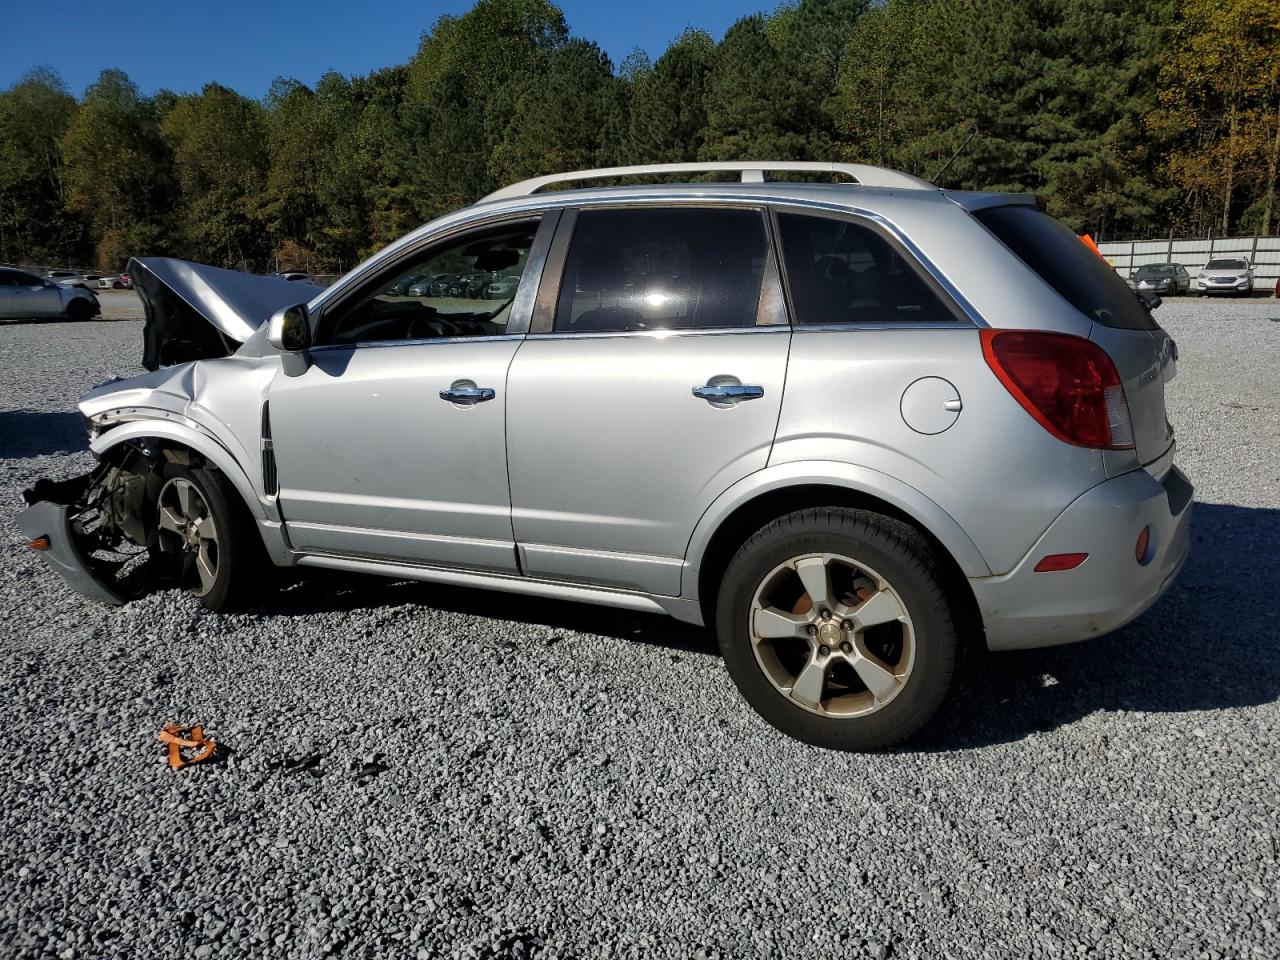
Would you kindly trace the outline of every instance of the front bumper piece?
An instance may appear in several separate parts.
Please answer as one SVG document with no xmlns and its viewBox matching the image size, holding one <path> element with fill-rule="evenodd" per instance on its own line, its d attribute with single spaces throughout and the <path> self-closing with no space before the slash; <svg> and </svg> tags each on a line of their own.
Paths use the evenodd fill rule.
<svg viewBox="0 0 1280 960">
<path fill-rule="evenodd" d="M 88 599 L 111 605 L 122 605 L 126 600 L 111 586 L 110 570 L 104 568 L 84 551 L 71 511 L 95 479 L 95 474 L 91 473 L 69 480 L 60 482 L 41 480 L 31 489 L 24 491 L 24 499 L 30 505 L 16 517 L 19 528 L 30 544 L 47 541 L 47 545 L 38 551 L 50 567 L 61 576 L 70 588 Z"/>
</svg>

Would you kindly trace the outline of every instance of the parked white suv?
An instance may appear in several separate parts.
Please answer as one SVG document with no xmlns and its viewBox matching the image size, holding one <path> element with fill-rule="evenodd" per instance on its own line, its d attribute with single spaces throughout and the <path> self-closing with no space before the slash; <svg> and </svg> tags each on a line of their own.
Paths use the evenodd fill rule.
<svg viewBox="0 0 1280 960">
<path fill-rule="evenodd" d="M 1243 255 L 1211 259 L 1197 274 L 1195 289 L 1198 295 L 1225 294 L 1248 295 L 1253 289 L 1254 275 L 1249 259 Z"/>
<path fill-rule="evenodd" d="M 1176 368 L 1176 347 L 1125 281 L 1027 195 L 948 192 L 901 173 L 851 164 L 717 163 L 587 171 L 518 183 L 411 233 L 326 289 L 169 260 L 133 260 L 129 269 L 147 308 L 145 375 L 97 387 L 80 401 L 102 466 L 74 481 L 36 483 L 19 525 L 74 588 L 110 603 L 127 598 L 118 575 L 137 556 L 215 609 L 251 601 L 261 588 L 259 561 L 408 578 L 658 612 L 714 628 L 736 685 L 768 722 L 811 743 L 844 748 L 881 748 L 914 733 L 938 708 L 966 643 L 1004 649 L 1063 643 L 1107 633 L 1138 616 L 1166 590 L 1187 556 L 1192 486 L 1178 469 L 1163 396 Z M 565 182 L 733 170 L 743 181 L 542 191 Z M 404 294 L 409 277 L 499 274 L 514 281 L 494 298 L 465 297 L 433 285 Z M 855 184 L 766 183 L 767 170 L 841 173 Z"/>
</svg>

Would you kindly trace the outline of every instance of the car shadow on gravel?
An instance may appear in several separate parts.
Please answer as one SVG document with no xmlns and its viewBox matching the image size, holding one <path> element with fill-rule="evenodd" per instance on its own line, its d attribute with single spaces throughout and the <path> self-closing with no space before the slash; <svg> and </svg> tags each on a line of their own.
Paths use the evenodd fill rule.
<svg viewBox="0 0 1280 960">
<path fill-rule="evenodd" d="M 1280 700 L 1280 621 L 1274 601 L 1280 574 L 1280 510 L 1197 503 L 1192 521 L 1192 547 L 1188 562 L 1165 596 L 1137 621 L 1108 636 L 1062 647 L 980 656 L 958 684 L 951 699 L 928 728 L 903 749 L 913 752 L 970 748 L 1011 741 L 1066 725 L 1098 711 L 1154 715 L 1253 707 Z"/>
<path fill-rule="evenodd" d="M 374 576 L 309 569 L 251 612 L 275 616 L 304 616 L 315 613 L 410 605 L 521 624 L 604 636 L 627 641 L 649 643 L 684 652 L 718 656 L 718 645 L 707 631 L 663 616 L 589 604 L 414 581 L 395 581 Z"/>
<path fill-rule="evenodd" d="M 64 453 L 77 453 L 87 449 L 86 433 L 81 415 L 75 412 L 45 412 L 26 410 L 0 410 L 0 458 L 18 459 Z"/>
<path fill-rule="evenodd" d="M 934 721 L 901 750 L 907 752 L 942 752 L 1010 742 L 1064 726 L 1100 710 L 1152 715 L 1258 706 L 1280 699 L 1280 622 L 1272 602 L 1280 576 L 1280 510 L 1197 503 L 1193 517 L 1191 558 L 1175 583 L 1157 605 L 1132 624 L 1106 637 L 1063 647 L 975 656 Z M 309 570 L 252 612 L 272 616 L 305 616 L 314 613 L 410 605 L 655 645 L 675 651 L 718 657 L 717 643 L 709 632 L 665 617 L 551 599 L 510 596 L 490 591 Z"/>
</svg>

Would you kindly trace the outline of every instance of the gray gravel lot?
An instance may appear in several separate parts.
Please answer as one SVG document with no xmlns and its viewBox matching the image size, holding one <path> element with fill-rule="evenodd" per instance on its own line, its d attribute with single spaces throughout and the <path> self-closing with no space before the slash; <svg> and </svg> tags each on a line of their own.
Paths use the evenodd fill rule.
<svg viewBox="0 0 1280 960">
<path fill-rule="evenodd" d="M 821 752 L 775 734 L 740 701 L 708 637 L 671 621 L 582 606 L 349 577 L 311 577 L 273 594 L 251 615 L 213 616 L 174 592 L 108 610 L 72 596 L 28 549 L 7 545 L 0 583 L 0 956 L 687 957 L 1280 957 L 1280 620 L 1275 603 L 1280 542 L 1280 302 L 1168 302 L 1158 315 L 1182 349 L 1170 407 L 1185 469 L 1198 486 L 1193 555 L 1174 591 L 1136 623 L 1110 637 L 1071 648 L 988 657 L 976 665 L 938 721 L 907 750 L 874 757 Z M 141 324 L 7 325 L 0 331 L 0 521 L 12 545 L 21 488 L 40 475 L 68 475 L 90 464 L 73 399 L 98 381 L 138 369 Z M 170 773 L 154 736 L 165 721 L 202 721 L 228 750 L 221 762 Z"/>
</svg>

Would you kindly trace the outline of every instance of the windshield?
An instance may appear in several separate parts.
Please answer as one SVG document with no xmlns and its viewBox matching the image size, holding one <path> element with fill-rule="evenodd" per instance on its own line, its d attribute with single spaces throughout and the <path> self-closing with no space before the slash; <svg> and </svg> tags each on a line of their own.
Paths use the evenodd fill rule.
<svg viewBox="0 0 1280 960">
<path fill-rule="evenodd" d="M 1247 265 L 1244 260 L 1236 259 L 1216 259 L 1211 261 L 1207 264 L 1206 269 L 1211 270 L 1245 270 Z"/>
<path fill-rule="evenodd" d="M 1157 277 L 1172 276 L 1175 272 L 1175 267 L 1171 264 L 1161 264 L 1157 265 L 1146 265 L 1139 268 L 1136 275 L 1139 279 Z"/>
<path fill-rule="evenodd" d="M 1159 328 L 1148 310 L 1128 285 L 1110 266 L 1067 227 L 1035 207 L 1026 204 L 988 208 L 975 212 L 974 216 L 1061 296 L 1090 319 L 1109 327 L 1134 330 L 1154 330 Z"/>
</svg>

